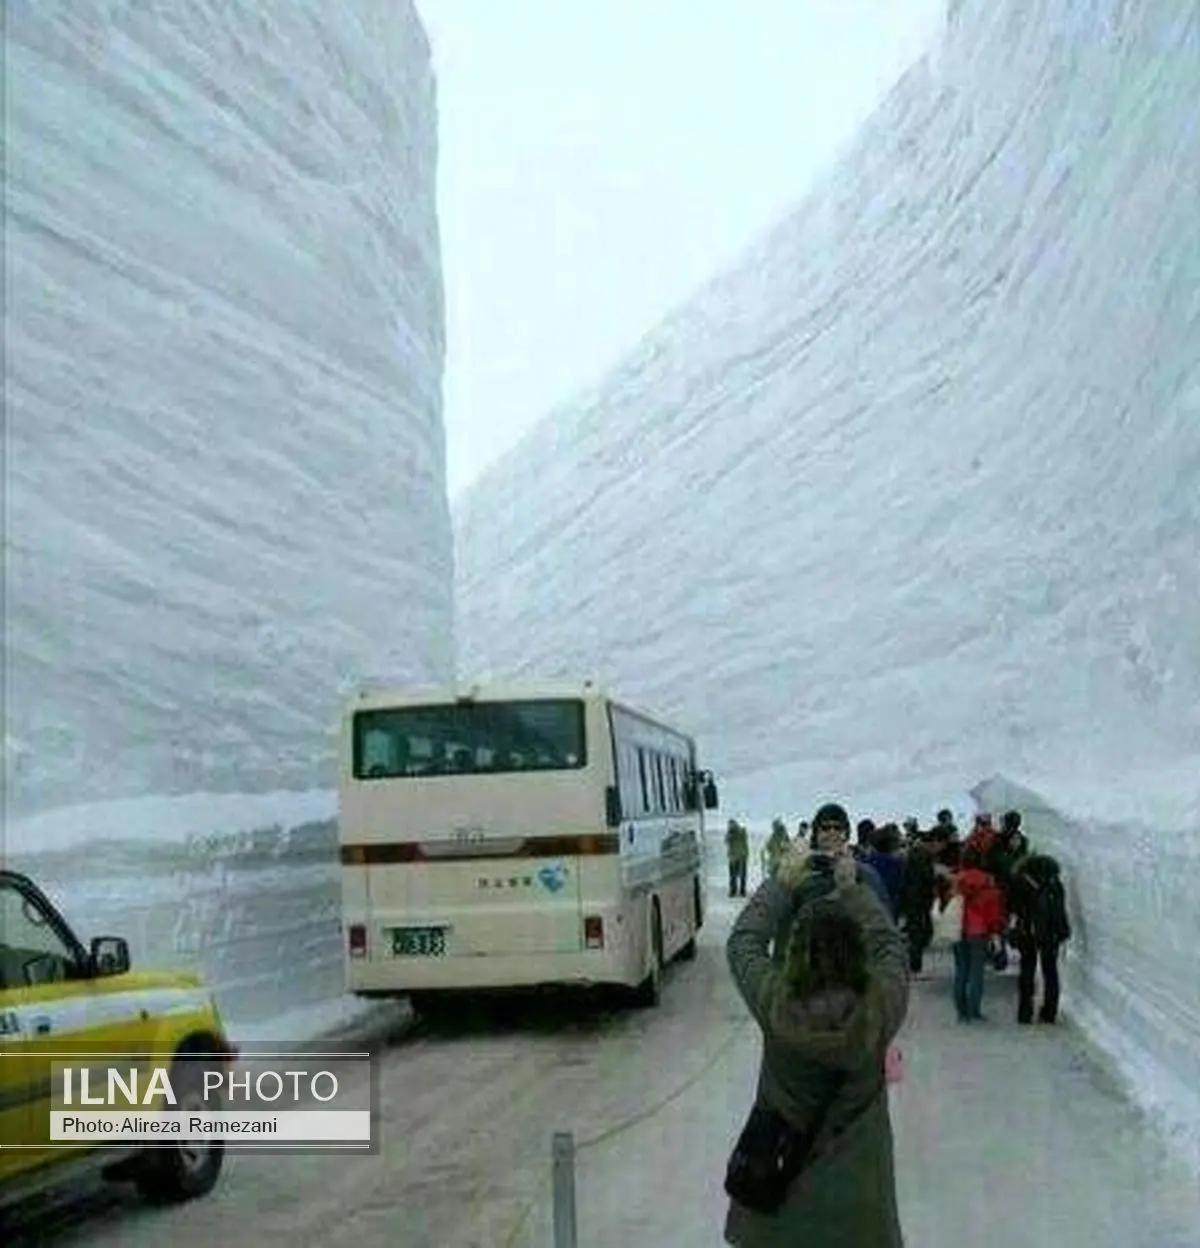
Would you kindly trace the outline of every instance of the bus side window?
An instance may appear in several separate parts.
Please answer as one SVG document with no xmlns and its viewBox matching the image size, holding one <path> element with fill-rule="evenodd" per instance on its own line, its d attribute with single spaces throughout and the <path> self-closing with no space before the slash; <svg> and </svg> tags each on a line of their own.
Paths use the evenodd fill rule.
<svg viewBox="0 0 1200 1248">
<path fill-rule="evenodd" d="M 636 772 L 636 753 L 628 743 L 620 743 L 617 753 L 618 780 L 622 809 L 627 819 L 640 813 L 635 780 Z"/>
</svg>

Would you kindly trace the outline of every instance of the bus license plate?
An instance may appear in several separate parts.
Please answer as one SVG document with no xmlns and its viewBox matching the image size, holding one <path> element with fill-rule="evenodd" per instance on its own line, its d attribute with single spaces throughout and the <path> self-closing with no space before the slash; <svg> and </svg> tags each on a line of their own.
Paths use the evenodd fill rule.
<svg viewBox="0 0 1200 1248">
<path fill-rule="evenodd" d="M 446 952 L 446 929 L 442 927 L 407 927 L 392 929 L 392 947 L 394 956 L 444 956 Z"/>
</svg>

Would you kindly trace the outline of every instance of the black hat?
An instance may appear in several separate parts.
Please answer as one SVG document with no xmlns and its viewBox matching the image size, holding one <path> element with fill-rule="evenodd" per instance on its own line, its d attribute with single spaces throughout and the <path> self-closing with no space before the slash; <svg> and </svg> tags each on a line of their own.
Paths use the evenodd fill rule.
<svg viewBox="0 0 1200 1248">
<path fill-rule="evenodd" d="M 812 828 L 814 833 L 823 828 L 832 825 L 844 830 L 848 835 L 850 830 L 850 820 L 844 807 L 836 803 L 826 803 L 819 808 L 812 819 Z"/>
<path fill-rule="evenodd" d="M 1016 810 L 1008 810 L 1003 816 L 1003 829 L 1007 832 L 1015 832 L 1019 830 L 1021 825 L 1022 819 L 1020 812 Z"/>
</svg>

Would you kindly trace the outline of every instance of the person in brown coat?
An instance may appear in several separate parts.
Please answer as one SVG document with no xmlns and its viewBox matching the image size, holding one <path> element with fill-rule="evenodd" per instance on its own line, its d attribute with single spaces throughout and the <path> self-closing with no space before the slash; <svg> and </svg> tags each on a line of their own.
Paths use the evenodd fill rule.
<svg viewBox="0 0 1200 1248">
<path fill-rule="evenodd" d="M 765 880 L 743 909 L 727 941 L 727 958 L 734 982 L 763 1034 L 763 1050 L 754 1104 L 773 1109 L 800 1132 L 819 1121 L 804 1170 L 790 1183 L 781 1207 L 767 1215 L 730 1200 L 724 1231 L 726 1243 L 746 1248 L 791 1248 L 804 1243 L 830 1248 L 904 1248 L 895 1187 L 892 1131 L 884 1073 L 885 1053 L 906 1016 L 909 990 L 906 941 L 871 888 L 855 878 L 853 859 L 842 849 L 834 865 L 832 894 L 800 905 L 791 931 L 804 925 L 806 912 L 832 898 L 860 934 L 865 973 L 860 984 L 808 994 L 797 976 L 792 936 L 784 958 L 772 957 L 770 944 L 795 909 L 796 873 L 804 864 L 786 861 L 776 878 Z"/>
</svg>

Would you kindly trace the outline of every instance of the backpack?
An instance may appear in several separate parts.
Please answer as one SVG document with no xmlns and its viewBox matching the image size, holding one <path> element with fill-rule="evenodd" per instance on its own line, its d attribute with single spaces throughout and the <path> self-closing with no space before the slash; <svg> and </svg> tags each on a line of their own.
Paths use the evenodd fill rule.
<svg viewBox="0 0 1200 1248">
<path fill-rule="evenodd" d="M 1032 901 L 1030 913 L 1034 933 L 1039 940 L 1060 944 L 1070 940 L 1072 933 L 1066 909 L 1065 891 L 1059 876 L 1054 875 L 1037 886 Z"/>
</svg>

